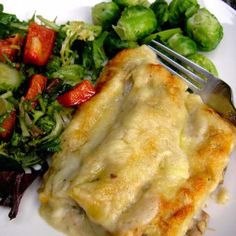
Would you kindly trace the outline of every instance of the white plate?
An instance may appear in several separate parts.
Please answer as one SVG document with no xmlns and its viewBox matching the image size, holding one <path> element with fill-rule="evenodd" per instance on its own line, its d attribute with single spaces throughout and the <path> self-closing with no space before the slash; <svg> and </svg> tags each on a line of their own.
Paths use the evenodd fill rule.
<svg viewBox="0 0 236 236">
<path fill-rule="evenodd" d="M 224 27 L 224 38 L 216 50 L 208 55 L 215 62 L 221 78 L 228 82 L 231 86 L 234 92 L 234 101 L 236 97 L 236 61 L 235 57 L 236 53 L 236 12 L 222 1 L 218 0 L 203 0 L 199 2 L 214 14 L 215 14 Z M 24 0 L 19 1 L 13 0 L 0 0 L 4 5 L 6 11 L 14 13 L 22 19 L 29 19 L 35 11 L 47 18 L 54 19 L 56 15 L 59 23 L 69 20 L 76 19 L 80 20 L 91 21 L 90 7 L 102 0 L 88 0 L 84 1 L 76 0 L 62 0 L 58 1 L 42 0 L 32 0 L 34 1 Z M 16 219 L 9 221 L 7 216 L 9 209 L 0 208 L 0 235 L 3 236 L 56 236 L 63 235 L 53 229 L 39 216 L 38 211 L 39 204 L 37 198 L 37 188 L 40 181 L 36 181 L 26 192 L 23 198 L 19 209 L 19 213 Z M 236 215 L 236 185 L 234 184 L 236 179 L 236 160 L 234 151 L 225 178 L 224 186 L 229 190 L 230 200 L 226 205 L 217 205 L 212 199 L 207 205 L 206 211 L 211 215 L 209 229 L 205 236 L 236 236 L 236 227 L 235 223 Z"/>
</svg>

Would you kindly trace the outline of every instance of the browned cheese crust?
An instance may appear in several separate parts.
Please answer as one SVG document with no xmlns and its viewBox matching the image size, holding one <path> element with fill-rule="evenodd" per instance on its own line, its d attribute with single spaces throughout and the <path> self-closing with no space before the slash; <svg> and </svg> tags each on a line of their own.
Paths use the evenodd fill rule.
<svg viewBox="0 0 236 236">
<path fill-rule="evenodd" d="M 40 190 L 41 212 L 42 216 L 56 228 L 69 235 L 88 236 L 102 235 L 125 236 L 183 236 L 187 231 L 195 215 L 199 212 L 208 196 L 217 186 L 223 177 L 223 173 L 228 163 L 235 139 L 235 129 L 210 108 L 203 104 L 199 97 L 186 91 L 187 87 L 183 81 L 169 73 L 158 61 L 149 48 L 143 46 L 139 48 L 124 50 L 108 63 L 100 76 L 97 86 L 97 93 L 94 97 L 79 108 L 72 121 L 62 135 L 62 151 L 54 155 L 51 167 L 44 177 L 43 185 Z"/>
</svg>

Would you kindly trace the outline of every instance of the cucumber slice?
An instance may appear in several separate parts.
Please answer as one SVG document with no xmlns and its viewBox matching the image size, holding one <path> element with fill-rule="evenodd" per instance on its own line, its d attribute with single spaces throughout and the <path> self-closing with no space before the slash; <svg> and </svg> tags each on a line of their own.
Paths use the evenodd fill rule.
<svg viewBox="0 0 236 236">
<path fill-rule="evenodd" d="M 22 82 L 24 78 L 23 74 L 19 71 L 18 71 L 14 68 L 6 64 L 0 62 L 0 91 L 15 90 L 19 87 Z"/>
<path fill-rule="evenodd" d="M 5 114 L 8 110 L 8 102 L 4 99 L 0 97 L 0 115 L 1 115 Z"/>
</svg>

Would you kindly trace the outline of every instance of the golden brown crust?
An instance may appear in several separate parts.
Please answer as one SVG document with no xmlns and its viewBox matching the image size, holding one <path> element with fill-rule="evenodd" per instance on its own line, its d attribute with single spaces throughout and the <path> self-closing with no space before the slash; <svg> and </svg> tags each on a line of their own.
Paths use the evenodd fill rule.
<svg viewBox="0 0 236 236">
<path fill-rule="evenodd" d="M 147 155 L 147 161 L 157 164 L 148 159 L 157 149 L 157 145 L 164 146 L 172 148 L 170 140 L 173 133 L 176 137 L 174 149 L 179 156 L 173 156 L 170 162 L 161 161 L 160 163 L 167 167 L 166 174 L 166 179 L 159 179 L 158 174 L 155 181 L 150 177 L 147 183 L 157 184 L 158 191 L 154 198 L 153 207 L 159 208 L 154 217 L 146 223 L 123 230 L 117 226 L 112 227 L 104 225 L 112 232 L 108 235 L 119 236 L 183 236 L 187 231 L 195 214 L 200 210 L 205 200 L 216 187 L 222 178 L 224 170 L 228 163 L 229 157 L 235 138 L 235 129 L 210 108 L 204 105 L 198 96 L 186 93 L 186 84 L 178 78 L 172 75 L 162 66 L 158 65 L 154 55 L 146 47 L 125 50 L 118 54 L 114 59 L 109 62 L 102 73 L 98 82 L 98 94 L 80 108 L 73 120 L 63 135 L 61 152 L 54 156 L 52 165 L 44 180 L 44 185 L 41 189 L 40 197 L 42 214 L 52 221 L 57 221 L 57 223 L 50 222 L 65 231 L 65 227 L 57 226 L 65 221 L 73 230 L 67 233 L 73 236 L 85 226 L 84 222 L 79 224 L 70 222 L 71 218 L 85 219 L 103 225 L 104 221 L 93 216 L 92 202 L 88 199 L 86 189 L 94 179 L 85 180 L 91 176 L 83 175 L 83 166 L 87 165 L 90 171 L 93 164 L 87 160 L 89 155 L 91 160 L 99 151 L 98 147 L 106 140 L 107 149 L 110 141 L 109 137 L 119 122 L 122 113 L 131 111 L 140 98 L 141 105 L 145 104 L 143 112 L 144 116 L 152 122 L 156 115 L 161 119 L 163 127 L 156 126 L 160 134 L 143 142 L 141 153 Z M 115 198 L 113 194 L 117 190 L 115 186 L 103 185 L 97 192 L 92 192 L 94 199 L 101 189 L 104 198 L 109 197 Z M 81 206 L 87 214 L 76 215 L 73 210 L 67 209 L 67 213 L 63 215 L 64 221 L 58 214 L 58 209 L 62 210 L 70 205 L 75 208 L 77 202 L 79 210 Z M 105 175 L 98 176 L 109 182 L 119 183 L 120 176 L 111 172 L 108 176 L 117 176 L 109 179 Z M 147 135 L 142 125 L 142 119 L 139 118 L 140 125 L 131 131 L 139 132 L 140 137 Z M 133 164 L 135 160 L 141 160 L 135 151 L 127 163 Z M 180 174 L 173 168 L 173 161 L 178 167 L 184 169 Z M 90 236 L 95 236 L 89 228 L 83 235 Z M 159 137 L 162 134 L 170 138 L 165 142 Z M 133 97 L 144 94 L 138 98 L 125 100 L 128 95 Z M 80 182 L 82 177 L 85 185 L 81 187 Z M 177 181 L 171 171 L 176 171 Z M 171 183 L 175 181 L 179 182 L 173 187 Z M 102 232 L 98 235 L 107 235 L 107 232 Z M 114 158 L 118 158 L 118 154 L 114 153 Z M 122 191 L 126 185 L 120 185 Z M 126 116 L 120 123 L 125 123 Z M 99 163 L 99 154 L 96 162 Z M 181 158 L 184 159 L 177 165 Z M 98 207 L 99 212 L 103 210 Z M 109 164 L 113 161 L 109 159 Z M 100 204 L 104 204 L 103 199 Z M 107 202 L 107 206 L 111 203 Z"/>
<path fill-rule="evenodd" d="M 207 130 L 204 134 L 204 141 L 195 148 L 189 157 L 190 165 L 190 170 L 191 176 L 183 185 L 179 190 L 174 199 L 168 199 L 162 198 L 160 208 L 160 213 L 152 222 L 145 226 L 122 235 L 131 236 L 153 235 L 172 236 L 182 235 L 188 228 L 192 219 L 201 208 L 205 200 L 216 187 L 223 177 L 224 169 L 227 165 L 230 151 L 231 152 L 235 137 L 235 130 L 233 126 L 225 121 L 214 111 L 208 107 L 202 105 L 199 112 L 204 113 L 204 117 L 210 120 L 210 124 Z M 155 227 L 159 230 L 155 232 Z M 184 230 L 180 229 L 184 226 Z M 188 223 L 185 225 L 185 220 Z"/>
</svg>

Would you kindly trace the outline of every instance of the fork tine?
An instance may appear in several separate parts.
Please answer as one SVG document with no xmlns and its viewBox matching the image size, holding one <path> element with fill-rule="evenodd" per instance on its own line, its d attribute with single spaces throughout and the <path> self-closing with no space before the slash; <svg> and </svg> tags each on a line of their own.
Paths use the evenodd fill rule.
<svg viewBox="0 0 236 236">
<path fill-rule="evenodd" d="M 210 78 L 214 77 L 215 78 L 211 73 L 197 64 L 188 59 L 180 54 L 169 48 L 159 42 L 155 40 L 153 40 L 150 42 L 154 44 L 171 55 L 178 59 L 182 62 L 183 62 L 187 65 L 188 65 L 192 68 L 197 72 L 201 74 L 206 76 L 206 77 Z"/>
<path fill-rule="evenodd" d="M 159 63 L 162 65 L 173 74 L 177 75 L 179 77 L 187 83 L 189 88 L 195 93 L 197 94 L 199 93 L 199 89 L 195 84 L 191 83 L 188 79 L 181 75 L 171 68 L 165 64 L 161 62 Z"/>
<path fill-rule="evenodd" d="M 222 80 L 217 78 L 203 68 L 199 66 L 177 53 L 165 46 L 156 41 L 152 40 L 151 42 L 153 43 L 165 52 L 166 52 L 182 62 L 190 66 L 190 68 L 194 70 L 194 72 L 190 71 L 180 64 L 173 60 L 168 56 L 163 53 L 153 46 L 147 45 L 150 48 L 159 56 L 166 62 L 170 64 L 175 68 L 184 73 L 185 75 L 180 74 L 170 67 L 163 62 L 159 62 L 161 64 L 174 74 L 175 74 L 185 81 L 188 85 L 190 89 L 201 97 L 204 103 L 208 105 L 229 121 L 236 126 L 236 110 L 232 98 L 232 90 L 228 84 Z M 207 78 L 207 80 L 205 80 L 199 76 L 195 74 L 196 71 Z"/>
<path fill-rule="evenodd" d="M 189 83 L 193 84 L 193 82 L 198 83 L 198 84 L 201 88 L 203 85 L 207 83 L 207 81 L 206 81 L 197 75 L 187 69 L 183 66 L 179 64 L 164 54 L 159 51 L 155 48 L 149 45 L 148 45 L 152 50 L 156 52 L 156 54 L 166 61 L 172 65 L 176 68 L 178 69 L 189 77 L 193 79 L 193 81 L 188 81 L 188 85 Z M 183 80 L 191 80 L 187 78 L 186 78 Z"/>
</svg>

